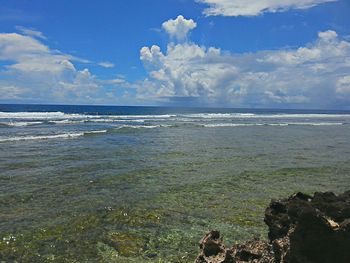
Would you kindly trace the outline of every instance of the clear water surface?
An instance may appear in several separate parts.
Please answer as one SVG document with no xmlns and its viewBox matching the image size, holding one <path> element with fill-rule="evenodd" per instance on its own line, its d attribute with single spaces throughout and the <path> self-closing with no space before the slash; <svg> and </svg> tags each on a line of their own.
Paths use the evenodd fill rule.
<svg viewBox="0 0 350 263">
<path fill-rule="evenodd" d="M 263 222 L 263 213 L 271 198 L 283 197 L 297 191 L 310 193 L 328 190 L 338 192 L 350 189 L 350 112 L 336 111 L 269 110 L 139 107 L 16 105 L 0 105 L 0 259 L 5 261 L 32 262 L 192 262 L 197 253 L 199 240 L 207 230 L 214 228 L 221 231 L 228 244 L 248 239 L 255 235 L 266 236 L 266 228 Z"/>
</svg>

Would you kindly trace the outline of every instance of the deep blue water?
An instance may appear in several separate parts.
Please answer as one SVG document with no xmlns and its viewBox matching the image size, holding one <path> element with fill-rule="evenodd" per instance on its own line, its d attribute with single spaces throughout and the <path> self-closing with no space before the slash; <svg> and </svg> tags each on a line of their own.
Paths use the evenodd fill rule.
<svg viewBox="0 0 350 263">
<path fill-rule="evenodd" d="M 196 253 L 198 239 L 210 228 L 221 230 L 228 241 L 233 242 L 249 238 L 256 234 L 266 236 L 266 229 L 262 220 L 264 210 L 270 199 L 285 196 L 297 191 L 312 192 L 329 190 L 337 192 L 348 190 L 350 183 L 350 112 L 339 111 L 297 110 L 279 110 L 143 107 L 24 105 L 0 105 L 0 258 L 12 253 L 21 262 L 20 254 L 40 262 L 44 258 L 67 257 L 60 261 L 68 260 L 102 262 L 135 262 L 150 261 L 190 262 Z M 117 254 L 120 261 L 113 260 Z"/>
<path fill-rule="evenodd" d="M 25 104 L 0 104 L 0 111 L 9 112 L 55 112 L 59 111 L 67 113 L 103 114 L 112 114 L 129 115 L 138 114 L 142 115 L 147 114 L 192 113 L 204 113 L 202 112 L 211 113 L 310 113 L 349 114 L 350 111 L 338 110 L 311 110 L 289 109 L 257 109 L 235 108 L 209 108 L 189 107 L 185 108 L 173 107 L 158 107 L 136 106 L 102 106 L 80 105 L 47 105 Z"/>
</svg>

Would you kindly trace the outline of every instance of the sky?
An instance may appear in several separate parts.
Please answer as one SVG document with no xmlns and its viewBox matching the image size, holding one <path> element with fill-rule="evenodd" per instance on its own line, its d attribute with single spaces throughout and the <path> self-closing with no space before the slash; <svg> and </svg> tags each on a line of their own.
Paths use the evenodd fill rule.
<svg viewBox="0 0 350 263">
<path fill-rule="evenodd" d="M 194 106 L 199 107 L 330 109 L 350 109 L 350 0 L 135 0 L 102 0 L 98 1 L 66 0 L 55 1 L 33 0 L 0 0 L 0 103 L 78 104 L 115 105 Z"/>
</svg>

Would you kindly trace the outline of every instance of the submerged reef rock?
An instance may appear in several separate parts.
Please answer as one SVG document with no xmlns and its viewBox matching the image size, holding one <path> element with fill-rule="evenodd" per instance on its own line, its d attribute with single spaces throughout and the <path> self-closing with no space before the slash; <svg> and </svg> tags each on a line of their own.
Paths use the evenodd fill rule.
<svg viewBox="0 0 350 263">
<path fill-rule="evenodd" d="M 350 190 L 342 194 L 338 195 L 331 192 L 320 193 L 316 192 L 313 197 L 302 193 L 295 194 L 285 199 L 276 200 L 272 200 L 265 212 L 265 218 L 264 220 L 268 227 L 269 233 L 268 232 L 269 241 L 260 240 L 256 238 L 239 245 L 235 245 L 231 248 L 225 248 L 225 247 L 218 231 L 210 231 L 200 242 L 200 246 L 201 252 L 194 263 L 238 263 L 242 262 L 265 263 L 350 263 Z"/>
</svg>

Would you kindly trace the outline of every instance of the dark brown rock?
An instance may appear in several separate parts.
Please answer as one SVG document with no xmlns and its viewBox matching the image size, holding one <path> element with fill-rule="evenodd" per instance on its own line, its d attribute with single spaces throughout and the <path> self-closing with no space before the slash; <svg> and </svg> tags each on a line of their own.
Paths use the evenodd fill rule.
<svg viewBox="0 0 350 263">
<path fill-rule="evenodd" d="M 242 244 L 232 246 L 234 247 L 230 250 L 232 250 L 232 254 L 237 263 L 240 262 L 246 262 L 269 263 L 273 263 L 274 257 L 272 247 L 267 241 L 264 241 L 257 238 L 254 239 L 246 242 Z"/>
<path fill-rule="evenodd" d="M 315 193 L 313 197 L 299 193 L 286 199 L 271 202 L 265 213 L 265 221 L 269 228 L 269 238 L 274 250 L 276 262 L 291 263 L 331 263 L 335 262 L 340 263 L 346 263 L 350 262 L 350 225 L 348 221 L 350 217 L 350 192 L 346 192 L 338 196 L 331 192 Z M 280 208 L 283 204 L 283 209 Z"/>
<path fill-rule="evenodd" d="M 200 242 L 200 247 L 201 251 L 195 262 L 196 263 L 241 263 L 245 262 L 260 263 L 274 263 L 274 257 L 272 247 L 268 242 L 256 238 L 252 240 L 239 245 L 235 245 L 230 249 L 225 248 L 222 238 L 220 238 L 220 233 L 217 231 L 209 231 Z"/>
<path fill-rule="evenodd" d="M 200 242 L 200 246 L 201 252 L 199 256 L 197 258 L 195 262 L 198 263 L 236 263 L 231 255 L 231 251 L 226 249 L 220 236 L 220 232 L 218 231 L 210 231 L 204 236 Z"/>
<path fill-rule="evenodd" d="M 226 249 L 218 231 L 210 231 L 201 241 L 201 252 L 196 261 L 198 263 L 221 263 L 234 262 L 238 263 L 242 262 L 265 263 L 350 263 L 350 190 L 342 194 L 338 195 L 331 192 L 319 193 L 315 193 L 313 197 L 302 193 L 294 194 L 288 198 L 279 200 L 272 200 L 265 212 L 265 222 L 269 229 L 269 242 L 256 239 L 234 246 L 230 249 Z"/>
</svg>

